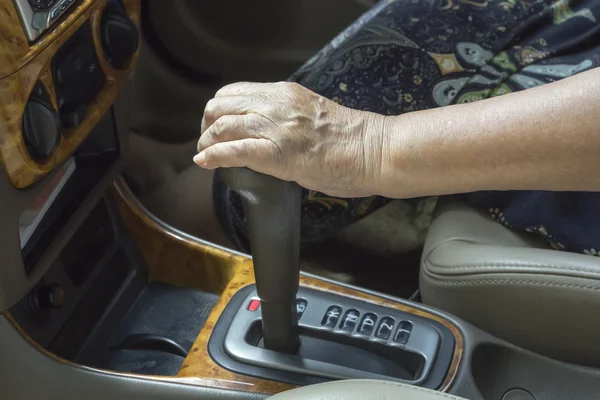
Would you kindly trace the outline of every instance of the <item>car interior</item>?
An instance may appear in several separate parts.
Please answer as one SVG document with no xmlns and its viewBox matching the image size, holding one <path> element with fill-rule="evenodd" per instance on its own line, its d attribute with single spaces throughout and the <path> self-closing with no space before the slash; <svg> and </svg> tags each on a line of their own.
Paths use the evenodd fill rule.
<svg viewBox="0 0 600 400">
<path fill-rule="evenodd" d="M 600 399 L 600 319 L 594 317 L 600 306 L 600 257 L 557 251 L 538 236 L 516 233 L 455 197 L 393 202 L 320 243 L 305 244 L 300 241 L 300 188 L 295 184 L 238 168 L 207 172 L 193 164 L 204 108 L 220 87 L 236 81 L 282 82 L 379 1 L 375 0 L 263 0 L 258 2 L 170 0 L 0 0 L 0 255 L 0 399 L 243 399 L 452 399 L 485 400 Z M 250 248 L 239 245 L 228 233 L 218 212 L 224 201 L 213 188 L 220 183 L 240 194 L 246 216 Z"/>
</svg>

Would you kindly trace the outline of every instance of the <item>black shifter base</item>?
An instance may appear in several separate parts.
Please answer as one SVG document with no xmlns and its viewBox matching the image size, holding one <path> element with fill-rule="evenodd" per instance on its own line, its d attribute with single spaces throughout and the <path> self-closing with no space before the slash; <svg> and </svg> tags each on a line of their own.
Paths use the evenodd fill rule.
<svg viewBox="0 0 600 400">
<path fill-rule="evenodd" d="M 303 288 L 299 289 L 297 305 L 301 343 L 296 354 L 284 354 L 263 348 L 260 307 L 256 307 L 257 293 L 254 285 L 241 289 L 228 305 L 217 324 L 209 343 L 209 351 L 214 360 L 223 367 L 237 373 L 300 385 L 304 385 L 339 379 L 382 379 L 402 382 L 438 390 L 445 378 L 452 359 L 455 345 L 454 336 L 443 324 L 433 320 L 339 295 Z"/>
</svg>

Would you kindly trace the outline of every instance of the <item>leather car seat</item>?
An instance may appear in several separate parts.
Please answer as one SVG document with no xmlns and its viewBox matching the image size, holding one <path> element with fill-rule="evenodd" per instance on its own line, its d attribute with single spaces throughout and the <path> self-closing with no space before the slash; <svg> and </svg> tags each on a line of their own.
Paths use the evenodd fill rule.
<svg viewBox="0 0 600 400">
<path fill-rule="evenodd" d="M 287 391 L 270 398 L 272 400 L 387 400 L 464 400 L 464 399 L 451 395 L 422 388 L 394 382 L 371 380 L 344 380 L 309 386 Z"/>
<path fill-rule="evenodd" d="M 421 264 L 420 286 L 423 303 L 451 313 L 504 340 L 555 359 L 590 366 L 600 366 L 600 272 L 600 258 L 554 250 L 535 236 L 512 231 L 490 218 L 455 199 L 445 199 L 438 205 L 426 241 Z"/>
</svg>

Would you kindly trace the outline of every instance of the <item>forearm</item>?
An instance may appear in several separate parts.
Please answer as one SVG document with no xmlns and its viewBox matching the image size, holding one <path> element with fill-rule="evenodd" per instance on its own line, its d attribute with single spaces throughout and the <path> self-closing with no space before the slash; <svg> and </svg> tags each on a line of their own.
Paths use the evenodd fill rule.
<svg viewBox="0 0 600 400">
<path fill-rule="evenodd" d="M 388 197 L 410 197 L 462 193 L 484 190 L 600 191 L 600 68 L 592 70 L 561 81 L 525 91 L 464 105 L 457 105 L 386 118 L 382 138 L 381 167 L 378 175 L 376 193 Z"/>
</svg>

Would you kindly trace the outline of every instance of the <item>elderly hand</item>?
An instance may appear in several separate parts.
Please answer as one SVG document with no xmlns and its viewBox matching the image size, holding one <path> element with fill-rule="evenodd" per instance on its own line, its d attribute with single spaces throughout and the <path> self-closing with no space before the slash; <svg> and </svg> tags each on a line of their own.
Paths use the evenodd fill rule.
<svg viewBox="0 0 600 400">
<path fill-rule="evenodd" d="M 305 188 L 340 197 L 357 197 L 373 195 L 381 168 L 384 117 L 376 114 L 349 109 L 314 93 L 298 84 L 292 83 L 238 83 L 223 87 L 207 105 L 202 125 L 202 132 L 198 145 L 199 154 L 194 157 L 194 162 L 207 170 L 222 167 L 244 167 L 288 181 L 294 181 Z"/>
</svg>

